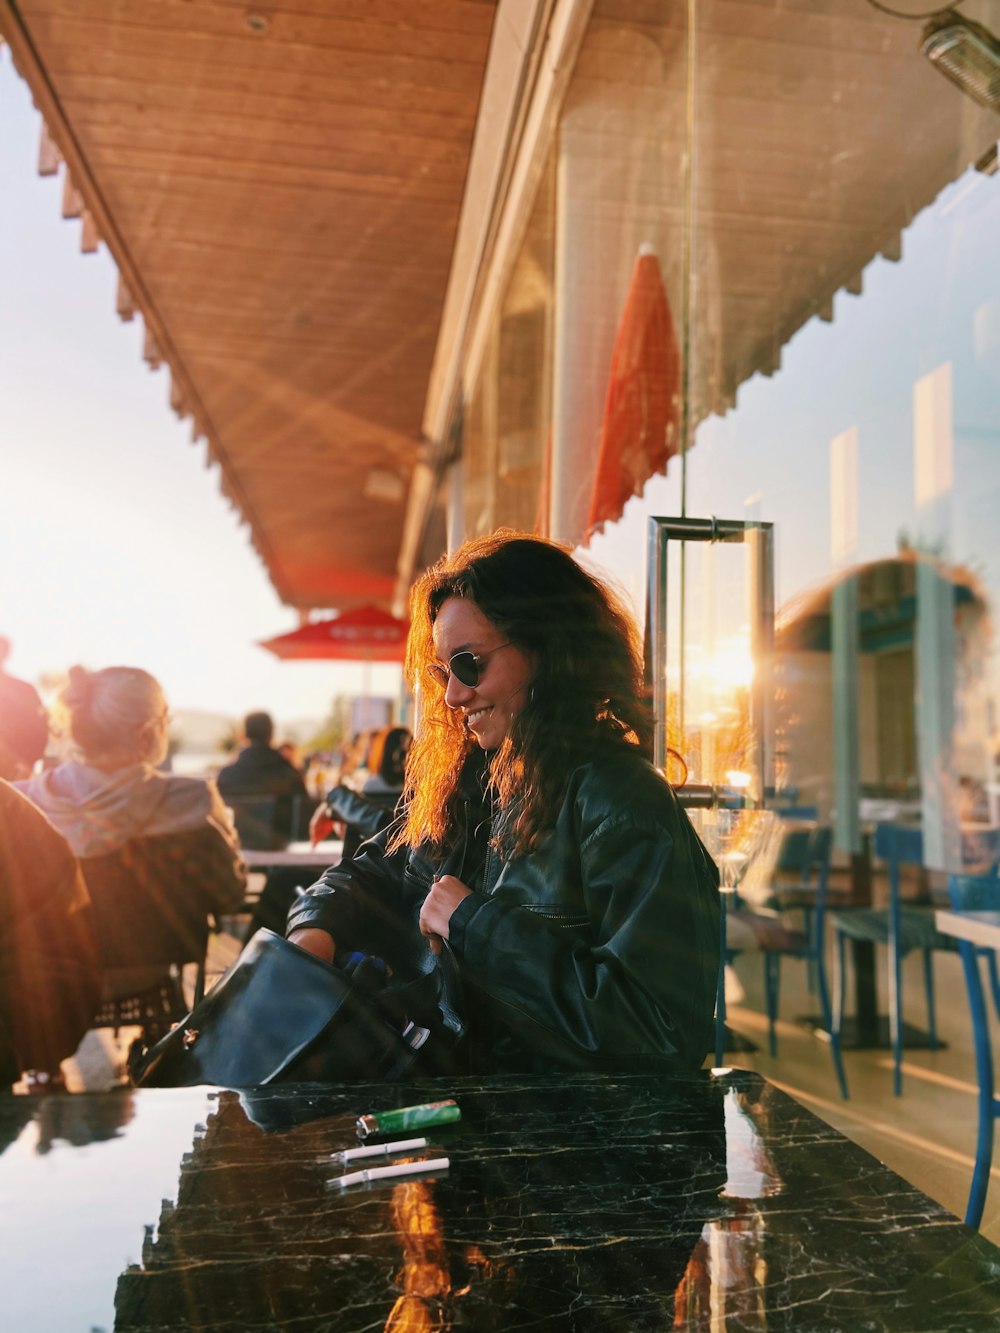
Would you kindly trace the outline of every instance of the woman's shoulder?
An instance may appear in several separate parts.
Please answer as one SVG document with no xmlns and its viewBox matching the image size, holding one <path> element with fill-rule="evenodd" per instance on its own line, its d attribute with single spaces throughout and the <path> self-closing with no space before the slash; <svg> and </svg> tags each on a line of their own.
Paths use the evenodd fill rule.
<svg viewBox="0 0 1000 1333">
<path fill-rule="evenodd" d="M 584 810 L 592 809 L 594 816 L 613 813 L 632 814 L 637 820 L 652 815 L 661 820 L 668 813 L 677 808 L 676 798 L 668 782 L 637 746 L 622 744 L 602 750 L 577 768 L 570 783 L 570 790 L 576 805 Z"/>
</svg>

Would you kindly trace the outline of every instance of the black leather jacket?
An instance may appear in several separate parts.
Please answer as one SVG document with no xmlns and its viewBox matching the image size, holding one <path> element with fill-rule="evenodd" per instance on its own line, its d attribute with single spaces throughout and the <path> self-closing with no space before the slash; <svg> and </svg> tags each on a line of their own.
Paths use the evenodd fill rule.
<svg viewBox="0 0 1000 1333">
<path fill-rule="evenodd" d="M 368 780 L 360 793 L 341 783 L 329 791 L 326 798 L 327 809 L 331 818 L 342 821 L 347 825 L 343 841 L 342 856 L 344 860 L 352 858 L 361 844 L 390 824 L 402 790 L 401 786 L 391 786 L 376 776 Z"/>
<path fill-rule="evenodd" d="M 428 946 L 418 932 L 418 911 L 436 873 L 453 873 L 475 891 L 451 915 L 449 947 L 463 980 L 473 1068 L 496 1072 L 592 1068 L 649 1070 L 652 1064 L 696 1069 L 710 1049 L 719 958 L 718 872 L 668 784 L 632 746 L 621 746 L 573 772 L 555 826 L 534 853 L 505 859 L 488 842 L 498 825 L 484 820 L 476 799 L 467 800 L 462 844 L 444 860 L 425 847 L 386 853 L 387 829 L 365 845 L 349 866 L 332 867 L 289 914 L 288 931 L 315 926 L 331 932 L 339 947 L 364 948 L 383 955 L 405 975 L 416 952 L 426 959 Z"/>
</svg>

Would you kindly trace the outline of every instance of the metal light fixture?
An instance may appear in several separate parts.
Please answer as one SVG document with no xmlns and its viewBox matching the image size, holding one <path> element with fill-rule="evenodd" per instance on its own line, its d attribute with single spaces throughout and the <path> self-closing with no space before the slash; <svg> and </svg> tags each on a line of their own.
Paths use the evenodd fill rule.
<svg viewBox="0 0 1000 1333">
<path fill-rule="evenodd" d="M 948 78 L 982 106 L 1000 112 L 1000 41 L 983 26 L 949 8 L 934 16 L 925 28 L 921 44 L 922 53 Z"/>
</svg>

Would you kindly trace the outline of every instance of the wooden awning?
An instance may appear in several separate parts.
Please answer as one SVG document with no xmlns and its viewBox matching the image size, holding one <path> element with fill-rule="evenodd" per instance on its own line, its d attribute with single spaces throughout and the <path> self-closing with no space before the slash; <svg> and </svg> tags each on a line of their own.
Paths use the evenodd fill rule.
<svg viewBox="0 0 1000 1333">
<path fill-rule="evenodd" d="M 505 8 L 492 45 L 496 0 L 110 0 L 0 0 L 0 27 L 46 121 L 39 167 L 65 171 L 64 212 L 83 217 L 83 248 L 105 240 L 123 277 L 118 310 L 145 318 L 147 358 L 170 366 L 172 404 L 202 439 L 284 602 L 304 610 L 391 602 L 407 585 L 438 490 L 434 470 L 453 446 L 451 426 L 474 349 L 483 347 L 530 208 L 531 190 L 568 86 L 599 104 L 616 88 L 648 100 L 657 114 L 638 118 L 654 156 L 672 171 L 626 173 L 620 199 L 603 187 L 594 209 L 655 220 L 668 295 L 680 292 L 686 227 L 695 218 L 691 279 L 698 294 L 683 338 L 693 351 L 686 409 L 689 424 L 728 410 L 748 377 L 775 372 L 788 341 L 812 317 L 832 318 L 838 291 L 860 292 L 865 268 L 877 254 L 899 257 L 904 229 L 954 179 L 996 145 L 996 118 L 941 77 L 917 51 L 918 28 L 857 0 L 842 5 L 721 3 L 697 10 L 697 171 L 688 213 L 672 169 L 686 158 L 686 6 L 651 0 L 546 0 Z M 616 160 L 638 138 L 634 120 L 592 136 L 595 166 Z M 595 310 L 622 308 L 612 265 L 595 266 Z M 595 442 L 605 378 L 580 376 L 580 394 L 596 389 Z M 630 43 L 621 59 L 599 39 L 610 27 Z M 629 54 L 637 42 L 649 53 L 647 77 Z M 517 53 L 498 76 L 497 46 Z M 962 11 L 983 19 L 985 0 L 972 0 Z M 478 124 L 488 51 L 491 77 Z M 573 458 L 590 489 L 588 459 Z"/>
<path fill-rule="evenodd" d="M 138 310 L 146 323 L 146 359 L 170 366 L 172 404 L 220 468 L 222 489 L 244 517 L 280 598 L 301 609 L 391 601 L 411 475 L 421 448 L 421 424 L 495 9 L 494 0 L 298 0 L 294 7 L 273 3 L 83 0 L 0 0 L 0 27 L 46 121 L 39 168 L 65 171 L 64 212 L 83 217 L 83 249 L 105 240 L 123 278 L 118 309 L 125 318 Z"/>
</svg>

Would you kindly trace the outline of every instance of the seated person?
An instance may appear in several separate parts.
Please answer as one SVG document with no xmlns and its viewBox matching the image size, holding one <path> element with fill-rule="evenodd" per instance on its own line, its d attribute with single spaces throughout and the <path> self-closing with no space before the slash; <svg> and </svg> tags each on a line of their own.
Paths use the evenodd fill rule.
<svg viewBox="0 0 1000 1333">
<path fill-rule="evenodd" d="M 403 790 L 406 760 L 412 738 L 408 727 L 386 727 L 375 735 L 369 751 L 368 765 L 370 774 L 359 792 L 342 783 L 330 790 L 324 803 L 317 808 L 310 824 L 310 835 L 314 846 L 334 833 L 343 838 L 343 859 L 352 858 L 360 844 L 386 827 L 391 821 Z"/>
<path fill-rule="evenodd" d="M 406 727 L 386 727 L 376 734 L 370 744 L 367 763 L 370 773 L 359 793 L 343 782 L 331 789 L 324 803 L 318 804 L 308 827 L 313 846 L 334 834 L 343 838 L 343 858 L 351 857 L 363 841 L 372 836 L 390 823 L 403 788 L 406 757 L 412 736 Z M 255 909 L 247 938 L 263 927 L 283 934 L 289 909 L 309 883 L 302 868 L 271 868 Z"/>
<path fill-rule="evenodd" d="M 235 761 L 221 769 L 217 778 L 219 792 L 227 803 L 234 808 L 242 845 L 247 848 L 266 850 L 280 849 L 293 839 L 304 835 L 314 803 L 309 796 L 302 773 L 272 746 L 273 721 L 267 712 L 253 712 L 246 715 L 243 725 L 245 744 Z M 242 798 L 274 798 L 265 818 L 255 817 L 251 808 L 244 817 L 239 808 Z"/>
<path fill-rule="evenodd" d="M 0 780 L 0 1087 L 7 1087 L 28 1070 L 47 1076 L 50 1084 L 60 1082 L 59 1062 L 72 1056 L 90 1024 L 100 999 L 100 968 L 89 896 L 78 864 L 68 844 L 34 805 L 7 783 Z"/>
<path fill-rule="evenodd" d="M 355 857 L 331 868 L 291 907 L 287 938 L 327 961 L 359 949 L 383 958 L 403 983 L 437 967 L 439 1004 L 411 1017 L 423 1026 L 464 1027 L 465 1066 L 476 1073 L 698 1069 L 711 1045 L 719 958 L 718 872 L 667 781 L 651 762 L 653 721 L 644 686 L 641 637 L 621 597 L 552 541 L 498 532 L 469 541 L 424 573 L 412 591 L 406 681 L 421 692 L 421 727 L 407 764 L 404 817 L 362 845 Z"/>
<path fill-rule="evenodd" d="M 0 635 L 0 778 L 12 780 L 30 775 L 35 764 L 43 755 L 47 744 L 49 728 L 47 715 L 36 690 L 29 683 L 8 674 L 4 668 L 10 649 L 10 641 Z"/>
<path fill-rule="evenodd" d="M 235 911 L 242 901 L 247 880 L 234 828 L 214 784 L 201 779 L 162 773 L 157 768 L 167 754 L 169 715 L 162 689 L 153 676 L 139 668 L 113 667 L 93 672 L 74 666 L 59 702 L 78 756 L 17 785 L 51 820 L 79 859 L 95 906 L 99 943 L 105 968 L 122 968 L 138 956 L 149 955 L 153 942 L 142 937 L 157 931 L 205 938 L 208 915 Z"/>
</svg>

